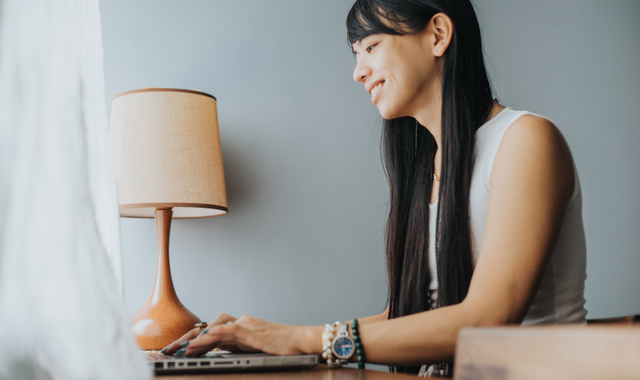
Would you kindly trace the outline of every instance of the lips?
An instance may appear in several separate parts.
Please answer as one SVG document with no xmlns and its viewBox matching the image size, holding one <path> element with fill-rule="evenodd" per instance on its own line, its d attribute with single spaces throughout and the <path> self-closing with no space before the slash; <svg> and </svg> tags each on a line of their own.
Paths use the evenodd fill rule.
<svg viewBox="0 0 640 380">
<path fill-rule="evenodd" d="M 380 81 L 373 82 L 370 84 L 366 86 L 366 90 L 370 95 L 374 95 L 373 91 L 375 88 L 376 92 L 384 83 L 384 80 L 378 80 Z"/>
<path fill-rule="evenodd" d="M 380 80 L 372 83 L 367 87 L 367 91 L 371 96 L 371 102 L 375 104 L 379 96 L 380 91 L 383 86 L 385 81 L 384 80 Z"/>
<path fill-rule="evenodd" d="M 380 88 L 382 87 L 383 83 L 380 83 L 378 84 L 372 88 L 371 93 L 372 96 L 376 96 L 375 95 Z"/>
</svg>

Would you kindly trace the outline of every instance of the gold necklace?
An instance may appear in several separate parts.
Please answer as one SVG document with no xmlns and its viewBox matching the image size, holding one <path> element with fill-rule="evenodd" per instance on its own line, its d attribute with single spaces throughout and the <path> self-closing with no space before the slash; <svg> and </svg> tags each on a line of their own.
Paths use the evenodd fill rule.
<svg viewBox="0 0 640 380">
<path fill-rule="evenodd" d="M 439 175 L 434 173 L 433 175 L 433 179 L 437 181 L 438 182 L 440 182 L 440 177 Z"/>
</svg>

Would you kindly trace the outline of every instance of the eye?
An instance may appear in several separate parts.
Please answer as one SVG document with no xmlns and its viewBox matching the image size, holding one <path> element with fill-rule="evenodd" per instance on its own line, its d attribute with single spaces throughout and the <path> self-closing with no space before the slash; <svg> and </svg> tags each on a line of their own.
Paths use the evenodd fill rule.
<svg viewBox="0 0 640 380">
<path fill-rule="evenodd" d="M 369 53 L 371 53 L 372 49 L 378 44 L 376 43 L 374 44 L 373 44 L 367 47 L 366 50 Z"/>
</svg>

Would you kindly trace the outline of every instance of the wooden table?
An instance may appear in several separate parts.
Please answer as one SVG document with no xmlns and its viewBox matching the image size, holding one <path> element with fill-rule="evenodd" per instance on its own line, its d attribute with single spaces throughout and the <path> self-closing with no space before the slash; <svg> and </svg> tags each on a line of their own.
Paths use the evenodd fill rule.
<svg viewBox="0 0 640 380">
<path fill-rule="evenodd" d="M 324 363 L 319 365 L 309 370 L 297 371 L 265 372 L 225 373 L 207 374 L 164 375 L 155 377 L 156 379 L 167 380 L 250 380 L 265 379 L 270 380 L 281 379 L 322 380 L 388 380 L 416 379 L 416 376 L 412 376 L 372 370 L 360 370 L 353 368 L 346 368 L 329 370 Z"/>
<path fill-rule="evenodd" d="M 584 380 L 599 379 L 636 380 L 640 379 L 640 325 L 619 326 L 613 325 L 592 326 L 582 325 L 548 325 L 544 326 L 479 328 L 463 329 L 458 338 L 454 373 L 456 379 L 533 380 L 541 379 L 550 380 Z"/>
</svg>

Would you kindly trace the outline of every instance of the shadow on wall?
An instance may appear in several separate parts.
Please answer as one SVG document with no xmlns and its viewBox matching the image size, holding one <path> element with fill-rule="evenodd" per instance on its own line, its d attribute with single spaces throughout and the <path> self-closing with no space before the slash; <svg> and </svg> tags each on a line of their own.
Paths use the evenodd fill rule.
<svg viewBox="0 0 640 380">
<path fill-rule="evenodd" d="M 221 134 L 221 141 L 227 200 L 230 213 L 239 209 L 243 209 L 246 202 L 255 196 L 257 187 L 258 177 L 253 173 L 255 165 L 250 160 L 253 154 L 246 154 L 248 147 L 243 145 L 243 141 L 240 140 L 241 136 L 237 139 Z M 242 130 L 243 128 L 238 125 L 230 124 L 232 125 L 224 125 L 224 129 L 233 130 Z"/>
</svg>

